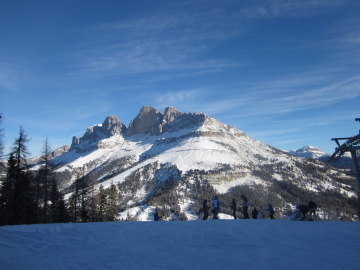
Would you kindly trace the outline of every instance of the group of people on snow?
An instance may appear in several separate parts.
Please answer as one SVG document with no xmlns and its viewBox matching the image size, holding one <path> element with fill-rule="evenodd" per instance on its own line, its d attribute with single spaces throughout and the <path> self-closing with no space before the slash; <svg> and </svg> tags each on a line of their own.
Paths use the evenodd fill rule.
<svg viewBox="0 0 360 270">
<path fill-rule="evenodd" d="M 217 194 L 216 194 L 212 203 L 213 209 L 210 211 L 213 215 L 212 219 L 219 219 L 218 214 L 219 214 L 220 206 L 220 201 Z M 243 201 L 242 208 L 241 208 L 244 219 L 248 219 L 250 218 L 248 210 L 250 206 L 250 204 L 246 196 L 245 195 L 241 195 L 242 201 Z M 209 217 L 209 211 L 211 207 L 208 204 L 208 202 L 206 198 L 203 202 L 203 220 L 207 220 Z M 254 207 L 251 212 L 253 220 L 254 219 L 261 219 L 264 217 L 261 207 L 259 211 Z M 234 219 L 238 219 L 236 214 L 237 210 L 236 200 L 232 198 L 232 202 L 230 206 L 231 207 Z M 268 204 L 264 204 L 269 208 L 265 210 L 270 212 L 270 219 L 274 219 L 274 212 L 275 214 L 274 208 L 271 203 L 266 203 Z"/>
<path fill-rule="evenodd" d="M 312 201 L 310 201 L 308 206 L 298 205 L 294 215 L 291 219 L 296 220 L 305 220 L 306 214 L 310 212 L 310 216 L 315 215 L 315 211 L 318 206 Z M 266 204 L 262 205 L 258 211 L 254 206 L 251 212 L 252 219 L 263 219 L 264 217 L 262 207 L 267 206 L 266 212 L 268 210 L 270 219 L 274 219 L 275 210 L 271 202 Z M 247 197 L 245 195 L 241 195 L 242 202 L 241 212 L 245 220 L 250 218 L 249 214 L 249 210 L 250 204 Z M 215 195 L 214 199 L 212 202 L 212 208 L 211 213 L 213 214 L 212 219 L 219 219 L 218 215 L 220 210 L 220 201 L 218 195 Z M 209 220 L 209 212 L 211 208 L 208 204 L 208 199 L 204 199 L 202 207 L 203 207 L 203 220 Z M 230 205 L 234 219 L 237 219 L 237 207 L 236 200 L 232 199 L 231 205 Z M 156 210 L 154 217 L 154 221 L 159 221 L 161 218 Z"/>
</svg>

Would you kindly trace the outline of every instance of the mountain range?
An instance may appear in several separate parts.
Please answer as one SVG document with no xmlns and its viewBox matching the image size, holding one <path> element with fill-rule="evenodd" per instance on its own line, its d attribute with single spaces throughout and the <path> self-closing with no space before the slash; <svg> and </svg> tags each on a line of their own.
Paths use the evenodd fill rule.
<svg viewBox="0 0 360 270">
<path fill-rule="evenodd" d="M 220 194 L 224 203 L 224 211 L 231 212 L 229 205 L 232 197 L 245 193 L 250 199 L 252 206 L 259 206 L 270 201 L 283 212 L 294 207 L 295 202 L 304 201 L 315 197 L 337 210 L 338 214 L 349 212 L 349 208 L 353 207 L 352 202 L 342 203 L 355 195 L 354 178 L 346 175 L 346 170 L 340 170 L 313 158 L 320 158 L 314 154 L 322 152 L 313 148 L 286 152 L 254 139 L 235 127 L 225 124 L 203 113 L 182 113 L 172 107 L 167 107 L 163 113 L 149 106 L 144 106 L 127 128 L 116 115 L 107 116 L 103 123 L 89 127 L 82 137 L 73 137 L 71 147 L 63 148 L 62 155 L 54 155 L 52 162 L 59 176 L 59 186 L 64 193 L 70 194 L 74 190 L 76 181 L 79 177 L 85 177 L 88 184 L 96 182 L 96 190 L 101 184 L 106 190 L 113 184 L 119 188 L 119 205 L 122 211 L 131 211 L 137 216 L 144 205 L 156 205 L 169 207 L 172 213 L 201 214 L 201 204 L 203 199 L 211 200 L 215 194 Z M 305 159 L 297 156 L 312 152 L 311 159 Z M 326 198 L 330 193 L 333 197 L 332 202 Z M 343 203 L 342 207 L 337 206 Z"/>
</svg>

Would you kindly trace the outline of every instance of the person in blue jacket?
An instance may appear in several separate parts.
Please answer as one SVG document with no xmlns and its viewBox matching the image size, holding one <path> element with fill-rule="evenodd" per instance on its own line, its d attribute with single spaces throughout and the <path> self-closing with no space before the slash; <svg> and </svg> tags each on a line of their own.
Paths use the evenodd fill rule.
<svg viewBox="0 0 360 270">
<path fill-rule="evenodd" d="M 218 219 L 218 215 L 220 206 L 220 202 L 217 195 L 216 195 L 213 202 L 214 212 L 214 213 L 213 219 Z"/>
</svg>

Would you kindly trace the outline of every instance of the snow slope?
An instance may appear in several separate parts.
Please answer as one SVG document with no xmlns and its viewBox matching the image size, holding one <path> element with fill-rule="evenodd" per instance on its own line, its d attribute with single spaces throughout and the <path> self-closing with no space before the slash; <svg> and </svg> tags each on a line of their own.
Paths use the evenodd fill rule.
<svg viewBox="0 0 360 270">
<path fill-rule="evenodd" d="M 284 220 L 239 220 L 217 220 L 181 222 L 114 222 L 71 224 L 25 225 L 0 227 L 0 269 L 9 270 L 45 269 L 49 270 L 72 269 L 90 270 L 113 269 L 224 269 L 329 269 L 359 269 L 360 261 L 359 253 L 360 249 L 360 222 L 344 222 L 322 221 L 307 222 Z"/>
</svg>

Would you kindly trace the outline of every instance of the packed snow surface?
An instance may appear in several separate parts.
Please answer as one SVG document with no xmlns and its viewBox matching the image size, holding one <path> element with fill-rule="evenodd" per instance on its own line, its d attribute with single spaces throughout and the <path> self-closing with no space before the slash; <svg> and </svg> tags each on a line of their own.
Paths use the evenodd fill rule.
<svg viewBox="0 0 360 270">
<path fill-rule="evenodd" d="M 224 269 L 359 269 L 360 261 L 360 222 L 306 221 L 276 220 L 239 220 L 178 221 L 170 222 L 117 222 L 8 226 L 0 227 L 0 269 L 8 270 L 15 269 L 45 269 L 49 270 L 72 269 L 90 270 L 113 269 Z"/>
</svg>

